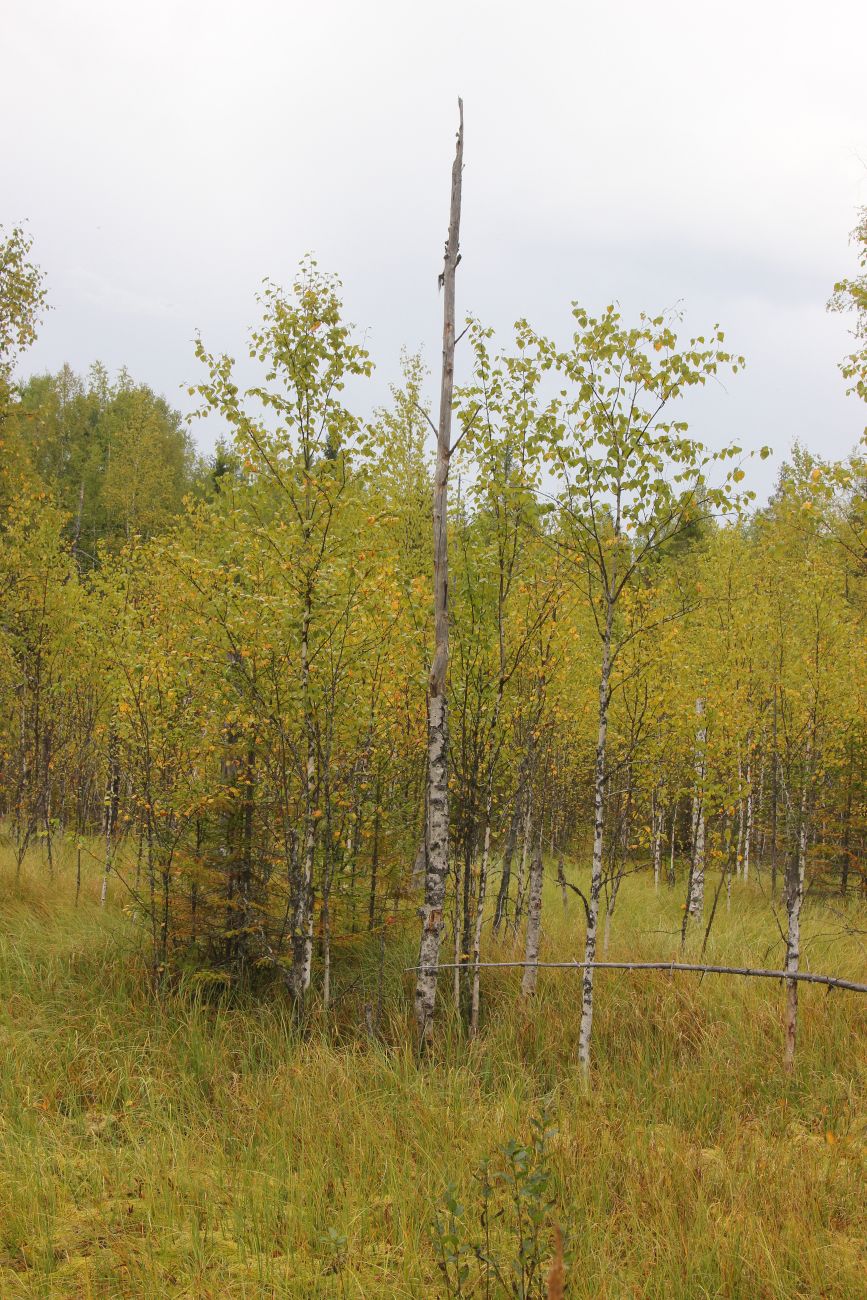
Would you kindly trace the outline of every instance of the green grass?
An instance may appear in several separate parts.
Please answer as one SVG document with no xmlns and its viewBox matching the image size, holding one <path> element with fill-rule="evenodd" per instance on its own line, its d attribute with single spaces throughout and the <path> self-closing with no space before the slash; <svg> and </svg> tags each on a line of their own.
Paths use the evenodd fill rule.
<svg viewBox="0 0 867 1300">
<path fill-rule="evenodd" d="M 782 1073 L 782 991 L 771 981 L 613 972 L 597 974 L 593 1088 L 585 1093 L 577 1071 L 578 980 L 571 972 L 542 972 L 532 1005 L 519 1001 L 517 972 L 487 971 L 483 984 L 485 1022 L 480 1039 L 469 1045 L 446 1015 L 433 1059 L 420 1068 L 413 1060 L 407 1004 L 415 935 L 396 937 L 388 953 L 383 1046 L 371 1046 L 363 1037 L 363 1005 L 376 985 L 376 953 L 360 951 L 343 962 L 332 1019 L 313 1011 L 303 1039 L 291 1025 L 284 1004 L 210 1005 L 190 995 L 157 1001 L 149 995 L 135 927 L 123 911 L 116 881 L 109 909 L 99 912 L 97 878 L 87 877 L 76 909 L 73 866 L 63 862 L 52 879 L 34 857 L 16 885 L 8 857 L 0 875 L 0 1297 L 430 1297 L 441 1293 L 428 1227 L 434 1203 L 452 1178 L 472 1202 L 473 1168 L 505 1138 L 526 1136 L 529 1117 L 548 1101 L 559 1132 L 552 1145 L 560 1221 L 572 1234 L 575 1254 L 566 1294 L 581 1298 L 862 1297 L 867 1293 L 867 997 L 801 986 L 801 1036 L 794 1076 Z M 613 927 L 611 956 L 671 956 L 676 950 L 681 898 L 636 876 L 625 881 Z M 781 959 L 773 918 L 758 888 L 736 886 L 730 913 L 721 904 L 707 959 L 774 965 Z M 865 978 L 866 909 L 826 902 L 805 907 L 806 956 L 812 968 Z M 573 957 L 584 939 L 579 912 L 553 892 L 546 899 L 544 956 Z M 338 1253 L 325 1239 L 331 1228 L 347 1241 Z"/>
</svg>

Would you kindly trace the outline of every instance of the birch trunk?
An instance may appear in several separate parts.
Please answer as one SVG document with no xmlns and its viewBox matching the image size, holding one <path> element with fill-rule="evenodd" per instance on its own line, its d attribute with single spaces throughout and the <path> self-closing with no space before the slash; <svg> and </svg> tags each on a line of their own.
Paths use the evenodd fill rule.
<svg viewBox="0 0 867 1300">
<path fill-rule="evenodd" d="M 689 891 L 688 912 L 693 919 L 700 920 L 703 914 L 704 902 L 705 868 L 705 818 L 703 808 L 700 803 L 697 810 L 695 840 L 693 854 L 693 865 Z"/>
<path fill-rule="evenodd" d="M 756 869 L 760 872 L 764 864 L 765 836 L 764 804 L 765 800 L 765 780 L 766 764 L 764 738 L 763 733 L 759 772 L 759 780 L 757 806 L 755 808 L 754 818 L 757 824 L 758 830 L 756 837 Z"/>
<path fill-rule="evenodd" d="M 293 999 L 298 1007 L 302 1004 L 311 981 L 313 925 L 313 877 L 316 839 L 315 796 L 316 768 L 316 745 L 309 682 L 309 633 L 312 610 L 312 596 L 308 587 L 302 624 L 301 653 L 302 696 L 304 703 L 304 726 L 306 738 L 306 757 L 304 773 L 304 843 L 300 874 L 296 879 L 292 936 L 293 959 L 290 983 Z"/>
<path fill-rule="evenodd" d="M 773 708 L 772 739 L 771 774 L 771 897 L 775 897 L 776 889 L 777 865 L 777 836 L 779 772 L 777 703 L 777 694 L 775 686 Z"/>
<path fill-rule="evenodd" d="M 687 905 L 687 915 L 698 921 L 702 917 L 704 905 L 705 861 L 705 816 L 703 796 L 703 786 L 705 771 L 705 748 L 707 736 L 706 728 L 701 720 L 704 712 L 704 702 L 700 698 L 696 703 L 696 713 L 700 720 L 696 732 L 695 779 L 696 785 L 693 802 L 693 848 L 689 890 Z"/>
<path fill-rule="evenodd" d="M 744 850 L 745 814 L 744 801 L 742 796 L 743 780 L 743 768 L 740 747 L 738 743 L 737 761 L 738 783 L 738 815 L 737 826 L 736 871 L 739 878 L 743 875 Z"/>
<path fill-rule="evenodd" d="M 654 799 L 652 818 L 653 852 L 653 864 L 654 886 L 655 892 L 658 892 L 660 880 L 663 820 L 662 808 L 657 803 L 656 799 Z"/>
<path fill-rule="evenodd" d="M 109 768 L 105 800 L 104 825 L 105 852 L 104 869 L 100 897 L 100 906 L 104 908 L 107 900 L 108 881 L 112 865 L 113 853 L 113 839 L 119 803 L 118 741 L 116 733 L 113 728 L 109 731 L 108 746 L 108 758 Z"/>
<path fill-rule="evenodd" d="M 749 878 L 751 841 L 753 834 L 753 803 L 752 780 L 752 755 L 747 760 L 746 777 L 747 785 L 746 814 L 743 859 L 743 878 L 746 883 Z"/>
<path fill-rule="evenodd" d="M 432 1032 L 448 864 L 449 847 L 447 677 L 449 628 L 448 599 L 447 488 L 450 451 L 455 341 L 455 274 L 460 254 L 459 247 L 463 153 L 463 105 L 459 99 L 459 127 L 452 171 L 449 228 L 441 282 L 444 292 L 442 368 L 436 466 L 433 499 L 434 582 L 434 654 L 429 677 L 428 714 L 427 857 L 415 1001 L 415 1014 L 420 1043 L 428 1041 Z"/>
<path fill-rule="evenodd" d="M 598 700 L 598 726 L 594 768 L 594 837 L 590 892 L 588 905 L 584 957 L 585 964 L 595 961 L 597 938 L 599 905 L 603 879 L 604 807 L 606 764 L 606 754 L 613 617 L 613 602 L 609 599 L 607 604 Z M 589 1075 L 590 1049 L 593 1013 L 594 967 L 590 964 L 584 968 L 582 983 L 582 1013 L 579 1033 L 578 1060 L 586 1080 Z"/>
<path fill-rule="evenodd" d="M 479 880 L 476 917 L 474 930 L 472 955 L 473 971 L 469 1030 L 471 1036 L 476 1036 L 478 1029 L 480 998 L 480 952 L 490 848 L 492 799 L 489 793 L 487 805 L 483 849 Z"/>
<path fill-rule="evenodd" d="M 529 886 L 528 917 L 525 944 L 525 966 L 522 982 L 522 996 L 527 997 L 535 995 L 537 984 L 538 960 L 541 926 L 543 877 L 541 833 L 538 844 L 534 853 L 530 870 Z"/>
<path fill-rule="evenodd" d="M 805 773 L 801 799 L 797 847 L 786 884 L 786 900 L 788 917 L 786 967 L 787 973 L 797 973 L 799 968 L 800 948 L 800 915 L 803 899 L 808 836 L 807 810 L 810 764 L 808 751 L 807 769 Z M 789 978 L 786 983 L 784 1066 L 790 1072 L 793 1068 L 797 1034 L 798 982 Z"/>
</svg>

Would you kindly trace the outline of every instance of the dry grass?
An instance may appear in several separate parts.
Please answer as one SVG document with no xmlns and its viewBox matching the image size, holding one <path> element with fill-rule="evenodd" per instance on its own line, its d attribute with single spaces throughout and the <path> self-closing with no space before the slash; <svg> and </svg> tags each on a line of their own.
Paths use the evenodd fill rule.
<svg viewBox="0 0 867 1300">
<path fill-rule="evenodd" d="M 576 1071 L 577 977 L 541 972 L 537 999 L 520 1003 L 518 973 L 492 971 L 484 981 L 485 1026 L 472 1045 L 445 1019 L 434 1058 L 419 1069 L 410 1051 L 405 966 L 413 959 L 414 937 L 396 938 L 389 952 L 385 984 L 385 1045 L 373 1047 L 362 1038 L 363 1004 L 376 984 L 376 952 L 361 948 L 342 972 L 333 1019 L 314 1013 L 302 1038 L 280 1004 L 208 1005 L 189 995 L 156 1002 L 146 991 L 136 929 L 115 898 L 105 914 L 97 906 L 98 882 L 88 877 L 77 909 L 71 863 L 49 880 L 43 864 L 33 860 L 17 886 L 7 864 L 0 875 L 0 1297 L 53 1297 L 428 1297 L 440 1293 L 428 1232 L 433 1202 L 451 1177 L 471 1195 L 475 1163 L 507 1137 L 526 1134 L 528 1116 L 548 1101 L 559 1129 L 554 1145 L 559 1220 L 569 1230 L 574 1252 L 564 1295 L 611 1300 L 632 1297 L 854 1298 L 866 1295 L 867 997 L 803 987 L 799 1053 L 793 1078 L 782 1073 L 782 993 L 773 982 L 600 972 L 593 1086 L 586 1094 Z M 680 900 L 636 877 L 626 882 L 613 928 L 612 956 L 670 956 L 675 950 Z M 805 908 L 806 955 L 812 967 L 865 978 L 865 908 L 825 902 Z M 708 959 L 760 963 L 781 958 L 775 926 L 758 887 L 736 887 L 731 911 L 719 915 Z M 581 949 L 580 914 L 547 897 L 544 957 L 570 957 Z"/>
</svg>

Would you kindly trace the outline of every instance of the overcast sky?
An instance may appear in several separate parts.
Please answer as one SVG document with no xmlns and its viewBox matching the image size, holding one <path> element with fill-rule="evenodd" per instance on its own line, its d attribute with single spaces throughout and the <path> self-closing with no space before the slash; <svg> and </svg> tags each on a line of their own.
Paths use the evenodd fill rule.
<svg viewBox="0 0 867 1300">
<path fill-rule="evenodd" d="M 1 222 L 28 221 L 54 306 L 24 371 L 103 360 L 112 370 L 123 365 L 186 411 L 182 385 L 197 376 L 191 341 L 198 328 L 211 349 L 240 353 L 263 276 L 286 282 L 307 250 L 343 279 L 348 316 L 364 329 L 378 366 L 369 403 L 383 400 L 404 343 L 437 364 L 442 311 L 436 285 L 445 233 L 458 92 L 465 100 L 466 138 L 459 308 L 491 322 L 506 341 L 512 320 L 526 314 L 537 328 L 565 337 L 573 298 L 595 310 L 616 299 L 627 315 L 681 305 L 687 329 L 722 323 L 734 348 L 748 356 L 747 374 L 706 392 L 690 411 L 694 431 L 716 444 L 731 438 L 784 453 L 794 440 L 838 456 L 852 447 L 865 421 L 835 367 L 849 345 L 845 322 L 824 310 L 834 279 L 855 269 L 848 235 L 867 196 L 867 6 L 855 0 L 599 3 L 493 0 L 424 4 L 411 0 L 243 1 L 3 0 Z M 776 471 L 763 464 L 755 485 L 765 492 Z"/>
</svg>

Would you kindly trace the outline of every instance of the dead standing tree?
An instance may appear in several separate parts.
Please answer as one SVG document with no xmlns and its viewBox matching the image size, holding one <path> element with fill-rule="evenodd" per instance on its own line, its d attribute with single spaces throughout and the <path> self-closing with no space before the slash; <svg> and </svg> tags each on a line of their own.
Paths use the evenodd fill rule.
<svg viewBox="0 0 867 1300">
<path fill-rule="evenodd" d="M 448 867 L 449 842 L 447 676 L 449 632 L 448 595 L 447 488 L 450 455 L 455 343 L 455 274 L 460 257 L 459 244 L 463 150 L 463 104 L 459 98 L 459 126 L 452 172 L 449 227 L 440 282 L 444 295 L 444 310 L 441 390 L 433 503 L 434 577 L 434 653 L 429 677 L 428 712 L 427 844 L 424 899 L 415 1000 L 415 1011 L 420 1043 L 428 1041 L 432 1029 Z"/>
</svg>

